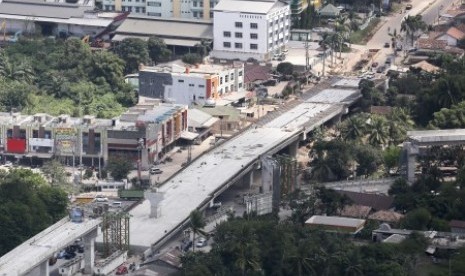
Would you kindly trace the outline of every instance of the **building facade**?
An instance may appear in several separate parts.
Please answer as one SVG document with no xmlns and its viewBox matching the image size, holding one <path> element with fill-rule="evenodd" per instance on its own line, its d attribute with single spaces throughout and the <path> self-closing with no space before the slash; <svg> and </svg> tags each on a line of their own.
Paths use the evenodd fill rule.
<svg viewBox="0 0 465 276">
<path fill-rule="evenodd" d="M 137 15 L 144 15 L 165 18 L 186 18 L 195 19 L 193 18 L 202 19 L 210 19 L 214 16 L 212 10 L 219 0 L 180 0 L 164 1 L 160 0 L 156 1 L 152 0 L 103 0 L 102 6 L 105 11 L 115 11 L 130 12 Z"/>
<path fill-rule="evenodd" d="M 261 61 L 270 60 L 274 54 L 279 54 L 285 49 L 290 37 L 290 8 L 289 4 L 281 1 L 269 1 L 221 0 L 214 10 L 213 27 L 214 46 L 211 55 L 216 58 L 223 59 L 235 59 L 246 60 L 252 58 Z"/>
<path fill-rule="evenodd" d="M 180 137 L 182 132 L 187 130 L 187 107 L 180 105 L 153 103 L 135 106 L 118 118 L 110 119 L 97 119 L 93 116 L 85 116 L 81 118 L 75 118 L 68 115 L 61 115 L 56 117 L 45 114 L 25 115 L 18 113 L 0 113 L 0 151 L 2 162 L 6 160 L 36 164 L 58 156 L 63 162 L 71 166 L 81 164 L 98 167 L 105 165 L 109 158 L 121 155 L 136 162 L 140 161 L 143 167 L 148 166 L 159 159 Z"/>
<path fill-rule="evenodd" d="M 186 105 L 196 104 L 203 105 L 209 100 L 217 100 L 230 93 L 244 90 L 244 64 L 240 62 L 236 62 L 230 65 L 216 65 L 210 64 L 191 67 L 183 67 L 175 65 L 169 67 L 165 66 L 149 67 L 143 68 L 139 73 L 139 95 L 144 97 L 161 99 L 163 101 Z"/>
</svg>

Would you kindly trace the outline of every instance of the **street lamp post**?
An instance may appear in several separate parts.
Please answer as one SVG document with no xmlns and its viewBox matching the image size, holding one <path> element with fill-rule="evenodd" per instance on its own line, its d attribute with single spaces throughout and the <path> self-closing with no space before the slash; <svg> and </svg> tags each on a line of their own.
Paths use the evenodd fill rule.
<svg viewBox="0 0 465 276">
<path fill-rule="evenodd" d="M 223 120 L 224 116 L 220 115 L 219 117 L 220 121 L 220 137 L 222 140 L 223 136 Z"/>
<path fill-rule="evenodd" d="M 438 8 L 437 24 L 438 26 L 440 22 L 440 11 L 443 9 L 443 5 L 440 5 Z"/>
</svg>

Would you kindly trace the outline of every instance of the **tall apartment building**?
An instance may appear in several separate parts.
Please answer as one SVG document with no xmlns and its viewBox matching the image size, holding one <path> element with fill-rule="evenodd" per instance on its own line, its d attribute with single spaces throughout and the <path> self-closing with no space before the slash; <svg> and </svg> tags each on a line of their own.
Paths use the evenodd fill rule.
<svg viewBox="0 0 465 276">
<path fill-rule="evenodd" d="M 252 1 L 248 0 L 221 0 L 214 9 L 213 27 L 214 45 L 211 55 L 216 58 L 225 59 L 235 59 L 246 60 L 251 58 L 262 61 L 271 59 L 273 55 L 279 53 L 284 50 L 290 37 L 290 7 L 288 3 L 278 0 L 273 0 L 269 1 L 263 0 Z"/>
<path fill-rule="evenodd" d="M 123 156 L 135 162 L 141 159 L 142 166 L 146 167 L 155 161 L 174 145 L 175 141 L 181 137 L 182 132 L 187 130 L 187 106 L 167 104 L 156 102 L 147 104 L 137 105 L 119 117 L 112 119 L 97 119 L 93 116 L 85 116 L 81 118 L 75 118 L 68 115 L 61 115 L 56 117 L 45 114 L 27 115 L 19 113 L 0 113 L 0 153 L 3 160 L 24 160 L 24 162 L 38 163 L 58 156 L 69 165 L 85 164 L 91 166 L 103 166 L 111 156 Z"/>
<path fill-rule="evenodd" d="M 179 18 L 202 19 L 210 19 L 214 16 L 212 10 L 219 0 L 172 0 L 168 1 L 164 0 L 101 0 L 103 1 L 102 5 L 104 10 L 111 11 L 115 11 L 130 12 L 136 15 L 142 15 L 166 18 Z"/>
<path fill-rule="evenodd" d="M 217 100 L 230 93 L 244 90 L 244 64 L 241 62 L 237 62 L 227 65 L 203 64 L 191 67 L 182 67 L 177 65 L 169 66 L 145 67 L 139 73 L 139 95 L 151 98 L 157 98 L 166 101 L 185 105 L 198 104 L 203 105 L 210 99 Z"/>
</svg>

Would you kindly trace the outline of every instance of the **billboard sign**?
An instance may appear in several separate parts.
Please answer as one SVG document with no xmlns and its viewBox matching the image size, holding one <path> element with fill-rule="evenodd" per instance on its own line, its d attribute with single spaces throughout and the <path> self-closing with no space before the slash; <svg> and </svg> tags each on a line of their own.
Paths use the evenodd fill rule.
<svg viewBox="0 0 465 276">
<path fill-rule="evenodd" d="M 57 128 L 55 131 L 55 138 L 57 149 L 61 154 L 72 154 L 75 150 L 75 146 L 77 138 L 77 134 L 76 129 L 72 128 Z"/>
</svg>

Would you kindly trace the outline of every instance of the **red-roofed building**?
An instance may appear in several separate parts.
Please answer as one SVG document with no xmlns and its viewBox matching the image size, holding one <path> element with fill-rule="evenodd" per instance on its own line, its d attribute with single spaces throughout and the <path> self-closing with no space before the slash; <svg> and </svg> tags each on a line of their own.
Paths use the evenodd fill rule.
<svg viewBox="0 0 465 276">
<path fill-rule="evenodd" d="M 439 40 L 443 40 L 447 41 L 447 45 L 450 46 L 456 46 L 458 41 L 464 38 L 465 37 L 465 33 L 455 27 L 450 27 L 448 30 L 437 38 Z"/>
</svg>

